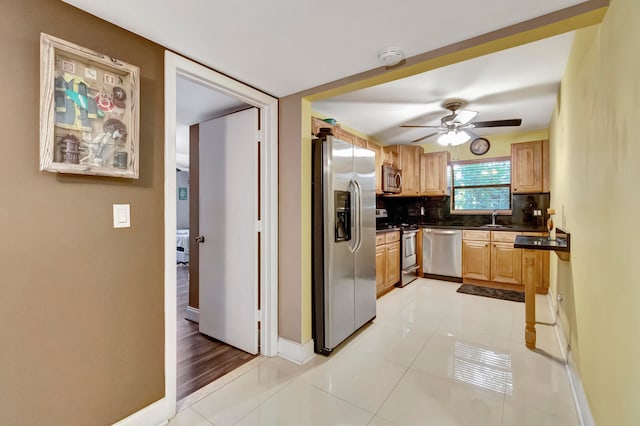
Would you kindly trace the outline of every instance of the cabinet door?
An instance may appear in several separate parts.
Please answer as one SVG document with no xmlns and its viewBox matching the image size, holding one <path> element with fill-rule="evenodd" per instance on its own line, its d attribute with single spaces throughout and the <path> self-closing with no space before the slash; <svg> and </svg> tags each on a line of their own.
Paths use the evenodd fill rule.
<svg viewBox="0 0 640 426">
<path fill-rule="evenodd" d="M 486 241 L 463 240 L 463 277 L 468 278 L 487 281 L 490 280 L 490 253 L 490 243 Z"/>
<path fill-rule="evenodd" d="M 386 267 L 386 279 L 385 288 L 392 286 L 400 280 L 400 243 L 398 240 L 397 242 L 391 243 L 385 245 Z"/>
<path fill-rule="evenodd" d="M 448 195 L 447 178 L 447 168 L 449 161 L 449 152 L 437 152 L 435 153 L 422 154 L 420 157 L 420 194 L 426 196 L 437 196 Z"/>
<path fill-rule="evenodd" d="M 542 192 L 543 186 L 543 174 L 542 141 L 511 144 L 512 192 L 517 193 L 531 193 Z"/>
<path fill-rule="evenodd" d="M 319 132 L 320 128 L 332 128 L 334 127 L 330 124 L 318 118 L 314 117 L 312 117 L 312 135 L 317 135 L 318 131 Z"/>
<path fill-rule="evenodd" d="M 422 147 L 404 146 L 399 146 L 400 160 L 400 167 L 402 171 L 402 175 L 403 181 L 401 194 L 413 196 L 419 195 L 419 163 L 420 155 L 418 150 Z"/>
<path fill-rule="evenodd" d="M 542 287 L 543 277 L 543 257 L 546 252 L 539 250 L 522 249 L 522 284 L 526 286 L 528 283 L 532 283 L 537 288 Z"/>
<path fill-rule="evenodd" d="M 355 140 L 354 145 L 355 145 L 362 148 L 367 148 L 367 140 L 362 138 L 358 136 L 355 136 Z"/>
<path fill-rule="evenodd" d="M 512 243 L 493 242 L 491 246 L 491 281 L 512 284 L 522 284 L 522 249 L 514 248 Z"/>
<path fill-rule="evenodd" d="M 348 142 L 355 145 L 357 141 L 357 137 L 353 134 L 346 131 L 342 129 L 338 126 L 334 126 L 334 134 L 336 138 L 343 141 Z"/>
<path fill-rule="evenodd" d="M 386 273 L 386 263 L 385 246 L 381 245 L 376 247 L 376 290 L 378 295 L 385 289 Z"/>
<path fill-rule="evenodd" d="M 536 293 L 541 294 L 547 294 L 549 291 L 549 251 L 522 249 L 522 284 L 526 284 L 528 279 L 536 284 Z M 547 237 L 547 232 L 524 232 L 523 235 L 526 235 L 536 237 Z M 527 258 L 529 262 L 535 261 L 535 265 L 527 264 Z M 527 271 L 527 266 L 531 269 Z"/>
<path fill-rule="evenodd" d="M 383 163 L 391 164 L 392 165 L 396 167 L 399 167 L 399 155 L 397 150 L 397 146 L 393 145 L 395 146 L 385 146 L 383 149 Z"/>
<path fill-rule="evenodd" d="M 375 162 L 376 190 L 377 195 L 382 193 L 381 186 L 382 167 L 384 155 L 382 147 L 378 145 L 368 142 L 367 144 L 367 148 L 375 153 Z"/>
</svg>

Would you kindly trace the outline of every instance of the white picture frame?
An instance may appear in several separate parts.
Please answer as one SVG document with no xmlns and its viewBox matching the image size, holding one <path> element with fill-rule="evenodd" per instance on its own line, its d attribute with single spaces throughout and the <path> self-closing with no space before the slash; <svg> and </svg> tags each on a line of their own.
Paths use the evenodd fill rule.
<svg viewBox="0 0 640 426">
<path fill-rule="evenodd" d="M 140 71 L 138 67 L 41 32 L 40 96 L 40 170 L 50 172 L 119 177 L 137 179 L 139 175 L 139 88 Z"/>
</svg>

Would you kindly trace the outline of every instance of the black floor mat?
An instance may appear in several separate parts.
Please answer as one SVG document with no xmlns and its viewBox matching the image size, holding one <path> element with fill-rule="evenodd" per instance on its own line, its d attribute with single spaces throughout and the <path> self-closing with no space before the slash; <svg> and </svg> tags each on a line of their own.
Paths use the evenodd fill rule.
<svg viewBox="0 0 640 426">
<path fill-rule="evenodd" d="M 521 292 L 509 290 L 496 289 L 487 287 L 478 286 L 467 284 L 462 284 L 457 290 L 457 292 L 462 293 L 481 296 L 493 298 L 513 301 L 518 302 L 525 302 L 525 296 L 524 292 Z"/>
</svg>

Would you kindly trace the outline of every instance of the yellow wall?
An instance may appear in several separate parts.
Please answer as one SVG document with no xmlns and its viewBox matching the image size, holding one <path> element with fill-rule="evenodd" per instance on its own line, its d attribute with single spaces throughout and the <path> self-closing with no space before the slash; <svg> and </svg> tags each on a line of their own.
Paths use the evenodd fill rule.
<svg viewBox="0 0 640 426">
<path fill-rule="evenodd" d="M 305 216 L 311 209 L 304 204 L 310 205 L 310 163 L 302 152 L 309 149 L 305 146 L 309 143 L 309 132 L 304 130 L 311 119 L 311 108 L 307 103 L 397 79 L 493 52 L 527 43 L 600 22 L 606 10 L 606 0 L 589 0 L 584 3 L 490 33 L 459 42 L 443 48 L 408 58 L 405 66 L 388 70 L 381 67 L 284 97 L 279 99 L 279 250 L 279 332 L 281 336 L 297 343 L 306 343 L 311 334 L 310 328 L 311 308 L 311 277 L 307 272 L 310 268 L 305 259 L 311 257 L 310 228 L 310 218 Z M 303 206 L 299 211 L 296 206 Z"/>
<path fill-rule="evenodd" d="M 479 156 L 472 154 L 469 148 L 470 143 L 445 148 L 434 141 L 430 143 L 421 145 L 424 149 L 424 153 L 446 151 L 450 153 L 452 161 L 473 160 L 485 158 L 502 157 L 506 157 L 511 156 L 511 144 L 539 140 L 548 139 L 549 133 L 548 129 L 537 130 L 537 131 L 506 133 L 486 137 L 490 142 L 490 149 L 486 154 Z"/>
<path fill-rule="evenodd" d="M 638 187 L 640 180 L 640 145 L 638 135 L 638 123 L 640 119 L 640 25 L 640 0 L 613 0 L 601 25 L 582 30 L 577 33 L 565 74 L 550 132 L 552 206 L 557 210 L 556 225 L 564 225 L 571 234 L 571 262 L 562 262 L 552 255 L 551 292 L 565 295 L 565 301 L 560 304 L 560 319 L 566 333 L 596 425 L 640 425 L 640 341 L 637 334 L 640 321 L 640 268 L 635 264 L 640 256 L 638 217 L 640 206 Z"/>
</svg>

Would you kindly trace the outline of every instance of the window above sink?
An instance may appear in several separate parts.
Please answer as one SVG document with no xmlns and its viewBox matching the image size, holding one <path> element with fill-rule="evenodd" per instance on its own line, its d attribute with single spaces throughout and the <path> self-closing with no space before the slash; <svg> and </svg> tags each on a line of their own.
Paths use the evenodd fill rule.
<svg viewBox="0 0 640 426">
<path fill-rule="evenodd" d="M 499 157 L 486 160 L 479 160 L 452 162 L 448 174 L 451 190 L 451 214 L 488 214 L 495 210 L 503 214 L 511 214 L 511 157 Z"/>
</svg>

